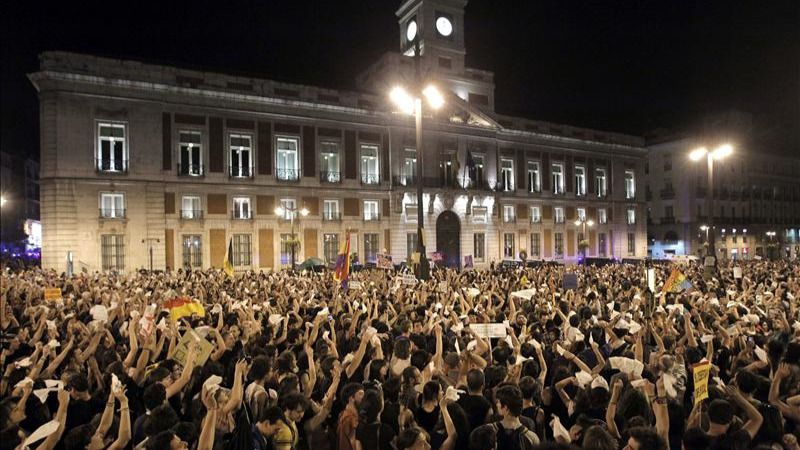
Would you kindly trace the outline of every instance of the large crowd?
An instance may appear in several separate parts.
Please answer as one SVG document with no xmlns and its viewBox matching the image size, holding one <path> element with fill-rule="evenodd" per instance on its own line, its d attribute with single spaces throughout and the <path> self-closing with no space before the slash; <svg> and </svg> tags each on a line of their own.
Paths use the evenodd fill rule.
<svg viewBox="0 0 800 450">
<path fill-rule="evenodd" d="M 2 341 L 0 396 L 0 449 L 161 449 L 461 450 L 595 449 L 599 450 L 800 449 L 800 264 L 788 261 L 755 261 L 723 264 L 714 272 L 693 264 L 678 267 L 692 286 L 675 293 L 663 288 L 674 267 L 656 264 L 651 285 L 645 265 L 555 266 L 461 271 L 435 269 L 430 280 L 414 282 L 392 271 L 366 270 L 352 274 L 347 289 L 329 273 L 247 272 L 231 277 L 218 270 L 64 275 L 40 269 L 3 272 L 0 287 L 0 329 Z"/>
</svg>

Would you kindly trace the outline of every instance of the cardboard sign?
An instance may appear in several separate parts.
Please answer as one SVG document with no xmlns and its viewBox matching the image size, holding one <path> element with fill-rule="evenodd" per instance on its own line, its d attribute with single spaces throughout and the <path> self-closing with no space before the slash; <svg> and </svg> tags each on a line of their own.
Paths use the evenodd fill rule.
<svg viewBox="0 0 800 450">
<path fill-rule="evenodd" d="M 350 289 L 361 289 L 362 287 L 362 283 L 359 281 L 350 281 L 348 284 Z"/>
<path fill-rule="evenodd" d="M 392 255 L 382 254 L 378 253 L 377 256 L 377 267 L 383 269 L 393 269 Z"/>
<path fill-rule="evenodd" d="M 401 279 L 403 284 L 408 285 L 414 285 L 418 282 L 417 281 L 416 277 L 412 274 L 407 274 L 403 274 L 403 275 Z"/>
<path fill-rule="evenodd" d="M 182 336 L 180 341 L 176 347 L 172 358 L 184 367 L 189 350 L 190 345 L 198 344 L 200 346 L 200 350 L 195 359 L 195 366 L 198 367 L 203 366 L 208 359 L 214 347 L 215 346 L 205 339 L 200 337 L 194 330 L 189 330 Z"/>
<path fill-rule="evenodd" d="M 734 267 L 733 270 L 733 274 L 734 278 L 739 279 L 743 278 L 742 277 L 742 268 L 740 267 Z"/>
<path fill-rule="evenodd" d="M 708 382 L 711 366 L 710 362 L 703 362 L 694 365 L 692 367 L 694 386 L 694 404 L 696 405 L 708 397 Z"/>
<path fill-rule="evenodd" d="M 62 292 L 61 288 L 45 288 L 44 291 L 44 299 L 47 301 L 52 301 L 57 300 L 62 298 Z"/>
<path fill-rule="evenodd" d="M 487 324 L 470 324 L 469 326 L 472 331 L 479 336 L 485 339 L 494 338 L 499 338 L 504 339 L 507 335 L 507 331 L 505 325 L 502 323 L 489 323 Z"/>
<path fill-rule="evenodd" d="M 573 289 L 577 289 L 578 285 L 577 274 L 573 273 L 565 273 L 563 276 L 563 290 Z"/>
</svg>

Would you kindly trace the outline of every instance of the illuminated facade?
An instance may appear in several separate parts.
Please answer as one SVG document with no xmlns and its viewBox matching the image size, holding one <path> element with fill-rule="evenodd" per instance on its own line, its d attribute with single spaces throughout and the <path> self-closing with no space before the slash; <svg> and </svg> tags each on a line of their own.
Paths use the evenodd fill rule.
<svg viewBox="0 0 800 450">
<path fill-rule="evenodd" d="M 424 207 L 427 251 L 439 251 L 450 265 L 462 264 L 471 255 L 476 267 L 517 257 L 523 249 L 529 258 L 575 262 L 583 239 L 589 256 L 625 258 L 646 256 L 644 177 L 646 154 L 642 138 L 506 116 L 495 112 L 493 73 L 464 67 L 463 14 L 466 0 L 410 1 L 398 10 L 401 51 L 387 53 L 358 77 L 359 93 L 61 52 L 43 53 L 39 72 L 29 75 L 40 96 L 43 266 L 65 270 L 70 257 L 76 270 L 200 267 L 220 267 L 229 241 L 233 243 L 233 261 L 237 270 L 285 267 L 289 262 L 291 217 L 276 215 L 277 206 L 309 210 L 293 224 L 300 242 L 297 261 L 313 255 L 331 262 L 349 229 L 360 262 L 373 262 L 378 253 L 390 252 L 395 262 L 405 261 L 415 246 L 416 208 Z M 444 107 L 424 117 L 424 167 L 417 166 L 413 119 L 394 110 L 387 95 L 393 85 L 413 80 L 413 58 L 409 56 L 409 22 L 413 21 L 419 34 L 423 72 L 447 94 Z M 416 181 L 424 183 L 424 205 L 416 205 Z M 594 221 L 583 237 L 578 218 Z"/>
</svg>

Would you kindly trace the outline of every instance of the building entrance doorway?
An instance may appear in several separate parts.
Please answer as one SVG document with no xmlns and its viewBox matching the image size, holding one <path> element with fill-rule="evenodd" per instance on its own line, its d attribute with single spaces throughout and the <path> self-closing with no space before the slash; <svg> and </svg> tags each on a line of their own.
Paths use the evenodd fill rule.
<svg viewBox="0 0 800 450">
<path fill-rule="evenodd" d="M 436 224 L 436 244 L 437 252 L 442 254 L 442 264 L 448 267 L 452 267 L 456 268 L 460 267 L 460 221 L 457 215 L 451 211 L 445 211 L 438 216 Z"/>
</svg>

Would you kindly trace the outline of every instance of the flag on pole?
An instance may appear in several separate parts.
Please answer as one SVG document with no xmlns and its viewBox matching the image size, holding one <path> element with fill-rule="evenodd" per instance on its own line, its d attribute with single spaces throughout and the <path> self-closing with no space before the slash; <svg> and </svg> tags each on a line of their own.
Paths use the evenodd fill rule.
<svg viewBox="0 0 800 450">
<path fill-rule="evenodd" d="M 198 302 L 194 301 L 188 297 L 181 296 L 183 297 L 176 297 L 166 301 L 163 306 L 169 311 L 172 320 L 176 321 L 182 317 L 191 316 L 196 313 L 200 317 L 205 317 L 205 311 L 202 305 Z"/>
<path fill-rule="evenodd" d="M 343 288 L 347 289 L 347 283 L 349 278 L 350 266 L 350 233 L 347 231 L 345 240 L 342 245 L 338 255 L 334 270 L 334 279 L 342 284 Z"/>
<path fill-rule="evenodd" d="M 223 264 L 223 271 L 229 276 L 233 277 L 234 275 L 233 265 L 231 261 L 232 249 L 232 239 L 230 239 L 225 254 Z"/>
<path fill-rule="evenodd" d="M 677 269 L 673 269 L 670 275 L 664 284 L 661 292 L 672 293 L 679 293 L 693 288 L 693 286 L 683 273 Z"/>
</svg>

